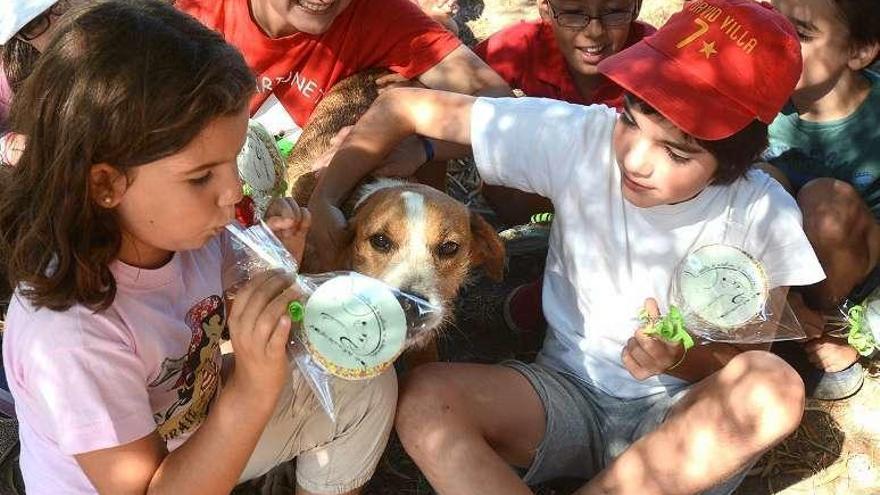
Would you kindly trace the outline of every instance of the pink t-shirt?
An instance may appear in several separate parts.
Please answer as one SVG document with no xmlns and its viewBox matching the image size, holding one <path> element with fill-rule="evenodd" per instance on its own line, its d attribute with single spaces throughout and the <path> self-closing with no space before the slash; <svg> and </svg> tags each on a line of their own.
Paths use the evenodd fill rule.
<svg viewBox="0 0 880 495">
<path fill-rule="evenodd" d="M 20 425 L 22 471 L 28 495 L 96 493 L 72 455 L 126 444 L 158 430 L 171 451 L 182 443 L 202 423 L 219 388 L 221 358 L 219 343 L 226 322 L 221 283 L 224 237 L 217 237 L 200 250 L 177 253 L 167 265 L 155 270 L 142 270 L 117 262 L 111 267 L 119 287 L 113 304 L 106 310 L 96 314 L 81 305 L 59 313 L 45 309 L 36 310 L 17 293 L 10 305 L 3 342 L 3 360 Z"/>
</svg>

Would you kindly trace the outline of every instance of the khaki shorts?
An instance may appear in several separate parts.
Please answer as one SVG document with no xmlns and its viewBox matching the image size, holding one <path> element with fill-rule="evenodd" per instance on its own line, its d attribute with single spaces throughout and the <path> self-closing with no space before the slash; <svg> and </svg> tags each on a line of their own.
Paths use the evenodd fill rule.
<svg viewBox="0 0 880 495">
<path fill-rule="evenodd" d="M 341 494 L 363 486 L 371 477 L 386 446 L 393 423 L 397 399 L 397 383 L 393 368 L 374 379 L 367 381 L 336 380 L 332 383 L 338 421 L 332 422 L 314 396 L 302 374 L 294 367 L 290 386 L 285 388 L 276 408 L 240 478 L 239 483 L 262 476 L 276 466 L 296 458 L 296 476 L 298 485 L 310 492 L 324 494 Z"/>
</svg>

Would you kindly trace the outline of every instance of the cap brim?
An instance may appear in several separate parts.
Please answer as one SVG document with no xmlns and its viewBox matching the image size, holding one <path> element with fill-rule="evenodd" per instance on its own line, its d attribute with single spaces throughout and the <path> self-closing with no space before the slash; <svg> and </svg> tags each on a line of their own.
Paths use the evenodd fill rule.
<svg viewBox="0 0 880 495">
<path fill-rule="evenodd" d="M 685 67 L 651 46 L 643 40 L 613 56 L 600 62 L 597 69 L 610 79 L 652 107 L 686 133 L 696 138 L 706 140 L 718 140 L 727 138 L 746 127 L 757 117 L 735 101 L 720 93 L 709 83 L 696 76 Z"/>
</svg>

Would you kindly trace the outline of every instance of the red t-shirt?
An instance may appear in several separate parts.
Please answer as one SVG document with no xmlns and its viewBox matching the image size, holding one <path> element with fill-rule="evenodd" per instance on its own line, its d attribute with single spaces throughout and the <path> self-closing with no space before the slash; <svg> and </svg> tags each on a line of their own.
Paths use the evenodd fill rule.
<svg viewBox="0 0 880 495">
<path fill-rule="evenodd" d="M 410 79 L 417 77 L 438 63 L 461 43 L 457 38 L 427 16 L 410 0 L 355 0 L 335 19 L 327 32 L 316 36 L 301 32 L 275 39 L 269 38 L 251 18 L 248 0 L 178 0 L 176 6 L 222 34 L 228 42 L 240 50 L 249 66 L 256 73 L 258 90 L 250 105 L 252 116 L 273 93 L 297 124 L 303 127 L 319 101 L 336 82 L 362 70 L 375 67 L 385 67 Z"/>
<path fill-rule="evenodd" d="M 475 53 L 485 61 L 514 88 L 522 90 L 527 96 L 544 97 L 580 104 L 591 104 L 598 103 L 617 108 L 623 108 L 623 89 L 604 77 L 602 82 L 595 93 L 592 101 L 586 101 L 579 93 L 570 74 L 567 64 L 559 49 L 551 26 L 543 21 L 519 22 L 496 33 L 485 40 L 474 49 Z M 657 30 L 649 25 L 638 21 L 633 23 L 625 47 L 629 46 Z"/>
</svg>

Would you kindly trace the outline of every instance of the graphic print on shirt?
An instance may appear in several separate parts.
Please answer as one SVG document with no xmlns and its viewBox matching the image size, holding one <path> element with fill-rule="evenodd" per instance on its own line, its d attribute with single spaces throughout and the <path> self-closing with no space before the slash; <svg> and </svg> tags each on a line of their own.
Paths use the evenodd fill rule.
<svg viewBox="0 0 880 495">
<path fill-rule="evenodd" d="M 191 340 L 185 355 L 175 358 L 167 358 L 163 361 L 159 375 L 153 382 L 149 383 L 150 387 L 168 386 L 167 390 L 176 390 L 179 398 L 164 411 L 155 413 L 154 418 L 160 435 L 167 441 L 193 430 L 206 418 L 210 404 L 217 390 L 220 375 L 219 362 L 221 334 L 226 325 L 225 309 L 222 299 L 216 295 L 212 295 L 196 304 L 187 312 L 185 321 L 192 334 Z"/>
<path fill-rule="evenodd" d="M 318 100 L 324 96 L 325 92 L 316 80 L 304 76 L 298 71 L 290 70 L 285 74 L 273 77 L 270 73 L 264 73 L 258 76 L 257 81 L 257 91 L 262 93 L 278 91 L 285 92 L 292 90 L 296 90 L 304 98 L 310 100 Z"/>
</svg>

